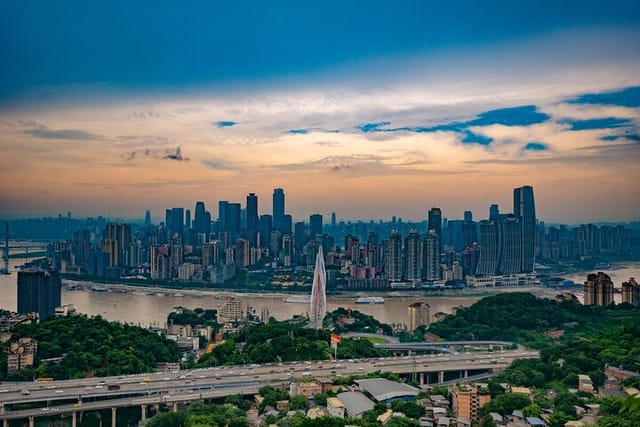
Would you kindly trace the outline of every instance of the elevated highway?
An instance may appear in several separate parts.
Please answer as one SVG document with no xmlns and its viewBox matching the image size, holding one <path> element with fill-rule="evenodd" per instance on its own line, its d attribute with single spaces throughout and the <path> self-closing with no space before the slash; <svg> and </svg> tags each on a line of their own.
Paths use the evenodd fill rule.
<svg viewBox="0 0 640 427">
<path fill-rule="evenodd" d="M 76 426 L 76 415 L 81 412 L 99 410 L 111 410 L 114 427 L 118 407 L 141 407 L 144 419 L 148 405 L 166 405 L 177 411 L 178 404 L 187 403 L 194 400 L 213 399 L 235 394 L 254 394 L 263 386 L 288 384 L 291 380 L 311 377 L 332 379 L 338 377 L 379 371 L 411 376 L 422 384 L 443 383 L 454 378 L 464 379 L 483 373 L 493 373 L 502 370 L 518 358 L 536 358 L 540 355 L 535 351 L 520 348 L 495 352 L 485 352 L 418 355 L 400 357 L 264 364 L 222 367 L 111 377 L 60 381 L 0 383 L 0 417 L 4 427 L 8 427 L 8 420 L 27 419 L 32 426 L 36 417 L 72 416 L 72 426 Z M 30 405 L 30 409 L 20 409 Z"/>
</svg>

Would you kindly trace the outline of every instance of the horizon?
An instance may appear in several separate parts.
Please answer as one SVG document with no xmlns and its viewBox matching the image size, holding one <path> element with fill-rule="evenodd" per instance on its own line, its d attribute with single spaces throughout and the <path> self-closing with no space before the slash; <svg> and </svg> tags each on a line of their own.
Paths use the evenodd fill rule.
<svg viewBox="0 0 640 427">
<path fill-rule="evenodd" d="M 634 1 L 563 3 L 494 1 L 489 5 L 463 0 L 452 6 L 435 2 L 369 3 L 365 9 L 357 2 L 325 2 L 321 5 L 251 3 L 249 7 L 198 2 L 182 7 L 149 7 L 145 2 L 90 5 L 74 0 L 62 6 L 40 1 L 35 7 L 13 2 L 0 5 L 0 16 L 7 25 L 0 29 L 0 54 L 5 60 L 0 73 L 0 183 L 0 217 L 43 216 L 70 211 L 79 216 L 143 217 L 145 209 L 158 213 L 175 206 L 190 208 L 200 199 L 217 215 L 217 200 L 243 201 L 251 191 L 260 197 L 259 212 L 270 212 L 272 188 L 285 187 L 287 211 L 305 219 L 311 214 L 336 212 L 338 218 L 393 217 L 419 222 L 431 206 L 439 206 L 447 218 L 461 218 L 465 209 L 482 219 L 493 202 L 511 212 L 513 187 L 534 186 L 537 216 L 552 224 L 640 221 L 636 184 L 640 179 L 640 9 Z"/>
</svg>

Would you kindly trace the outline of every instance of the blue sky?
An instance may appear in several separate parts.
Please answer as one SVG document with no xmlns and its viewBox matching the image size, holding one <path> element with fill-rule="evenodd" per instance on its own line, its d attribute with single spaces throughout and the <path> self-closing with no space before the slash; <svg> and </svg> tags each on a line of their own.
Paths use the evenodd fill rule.
<svg viewBox="0 0 640 427">
<path fill-rule="evenodd" d="M 640 108 L 640 8 L 637 1 L 505 1 L 297 2 L 135 2 L 27 1 L 0 3 L 0 138 L 0 174 L 14 178 L 0 180 L 0 215 L 53 214 L 71 209 L 79 214 L 139 215 L 146 207 L 161 213 L 166 206 L 187 205 L 201 199 L 214 206 L 218 199 L 241 200 L 248 191 L 263 194 L 264 212 L 269 210 L 269 195 L 274 187 L 286 188 L 294 216 L 333 210 L 347 218 L 392 216 L 421 219 L 431 205 L 440 205 L 451 219 L 468 209 L 483 212 L 488 204 L 498 202 L 508 206 L 512 187 L 534 184 L 542 218 L 561 221 L 638 219 L 639 202 L 633 195 L 638 173 Z"/>
</svg>

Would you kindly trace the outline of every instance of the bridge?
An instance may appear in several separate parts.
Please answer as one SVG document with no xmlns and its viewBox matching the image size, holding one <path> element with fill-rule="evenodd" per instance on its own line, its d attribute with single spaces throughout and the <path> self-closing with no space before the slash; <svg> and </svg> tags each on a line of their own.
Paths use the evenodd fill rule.
<svg viewBox="0 0 640 427">
<path fill-rule="evenodd" d="M 115 427 L 118 409 L 126 407 L 140 407 L 142 420 L 147 417 L 149 409 L 159 410 L 164 407 L 176 411 L 179 406 L 195 400 L 210 400 L 236 394 L 254 394 L 265 385 L 282 386 L 295 379 L 312 377 L 329 379 L 378 371 L 389 372 L 410 377 L 421 385 L 442 384 L 454 380 L 470 381 L 480 375 L 484 378 L 502 370 L 518 358 L 538 358 L 539 352 L 520 348 L 495 352 L 482 352 L 417 355 L 398 357 L 282 363 L 222 367 L 113 377 L 43 382 L 0 383 L 0 418 L 3 422 L 3 427 L 9 427 L 9 420 L 23 420 L 33 427 L 37 417 L 71 417 L 71 426 L 76 427 L 78 415 L 89 411 L 106 411 L 111 413 L 111 425 Z"/>
</svg>

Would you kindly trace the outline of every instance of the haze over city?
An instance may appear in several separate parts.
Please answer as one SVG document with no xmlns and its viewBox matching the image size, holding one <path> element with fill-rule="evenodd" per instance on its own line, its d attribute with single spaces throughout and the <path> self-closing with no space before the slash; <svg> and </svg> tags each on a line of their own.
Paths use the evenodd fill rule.
<svg viewBox="0 0 640 427">
<path fill-rule="evenodd" d="M 430 206 L 440 206 L 447 217 L 456 219 L 469 209 L 482 219 L 491 203 L 510 206 L 512 188 L 525 185 L 535 186 L 538 219 L 552 222 L 629 221 L 638 219 L 637 183 L 640 176 L 640 11 L 634 1 L 594 2 L 467 2 L 449 6 L 432 2 L 362 3 L 323 2 L 313 6 L 294 2 L 242 5 L 201 2 L 178 8 L 112 2 L 107 9 L 75 1 L 66 4 L 6 2 L 1 5 L 0 54 L 4 61 L 0 71 L 0 217 L 55 215 L 72 211 L 74 216 L 103 215 L 141 218 L 148 208 L 158 220 L 168 206 L 190 206 L 202 199 L 212 209 L 218 200 L 242 201 L 249 191 L 260 195 L 260 212 L 270 212 L 273 187 L 286 188 L 287 210 L 296 218 L 335 211 L 340 219 L 380 219 L 396 215 L 408 220 L 423 220 Z"/>
</svg>

